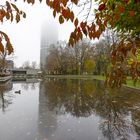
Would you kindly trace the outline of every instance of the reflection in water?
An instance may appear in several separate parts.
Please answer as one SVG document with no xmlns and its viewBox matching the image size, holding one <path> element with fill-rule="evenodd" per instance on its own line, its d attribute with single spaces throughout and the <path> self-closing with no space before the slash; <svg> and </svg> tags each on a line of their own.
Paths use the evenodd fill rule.
<svg viewBox="0 0 140 140">
<path fill-rule="evenodd" d="M 0 109 L 3 108 L 0 111 L 0 140 L 67 140 L 132 140 L 140 139 L 140 96 L 139 91 L 133 92 L 129 89 L 105 89 L 102 82 L 97 81 L 93 80 L 67 79 L 55 79 L 51 78 L 39 83 L 8 83 L 4 85 L 0 85 Z M 21 94 L 16 94 L 14 93 L 19 90 L 21 90 Z M 9 111 L 5 108 L 8 107 Z"/>
<path fill-rule="evenodd" d="M 140 136 L 140 114 L 139 106 L 140 107 L 139 99 L 140 101 L 140 95 L 136 93 L 132 94 L 130 90 L 128 89 L 113 89 L 113 91 L 109 89 L 104 89 L 100 82 L 96 81 L 97 82 L 90 80 L 73 80 L 71 79 L 67 80 L 61 79 L 57 80 L 52 79 L 48 79 L 48 80 L 41 84 L 42 86 L 44 83 L 43 92 L 44 94 L 46 91 L 46 105 L 49 110 L 50 111 L 54 113 L 55 112 L 63 114 L 67 114 L 69 113 L 74 117 L 88 117 L 92 115 L 93 114 L 95 114 L 101 117 L 101 122 L 100 120 L 99 128 L 102 132 L 105 137 L 110 140 L 123 139 L 135 139 L 135 138 Z M 45 93 L 44 96 L 45 98 Z"/>
<path fill-rule="evenodd" d="M 29 90 L 30 87 L 32 90 L 36 90 L 38 83 L 22 83 L 22 88 L 26 90 Z"/>
<path fill-rule="evenodd" d="M 50 110 L 49 107 L 48 101 L 49 103 L 48 97 L 46 92 L 47 92 L 45 88 L 43 82 L 41 85 L 40 83 L 40 87 L 39 102 L 39 112 L 38 119 L 39 117 L 38 122 L 38 127 L 39 131 L 38 140 L 43 140 L 43 139 L 47 140 L 52 136 L 54 132 L 57 127 L 57 122 L 56 118 L 57 120 L 56 115 L 55 108 L 54 106 L 53 110 Z"/>
<path fill-rule="evenodd" d="M 8 111 L 6 108 L 4 114 L 0 109 L 0 140 L 36 140 L 37 136 L 37 132 L 38 108 L 38 95 L 39 91 L 38 86 L 37 86 L 36 90 L 32 90 L 31 86 L 30 85 L 28 91 L 23 88 L 22 89 L 21 83 L 17 83 L 17 82 L 13 84 L 13 87 L 11 91 L 3 93 L 4 99 L 7 99 L 7 97 L 10 97 L 11 101 L 8 107 Z M 19 94 L 15 91 L 18 91 L 21 90 L 21 94 Z"/>
<path fill-rule="evenodd" d="M 0 83 L 0 108 L 2 108 L 2 111 L 5 112 L 5 110 L 8 106 L 8 105 L 12 104 L 12 100 L 13 96 L 12 98 L 11 95 L 6 92 L 8 92 L 12 90 L 13 85 L 11 81 L 9 81 L 5 83 Z"/>
</svg>

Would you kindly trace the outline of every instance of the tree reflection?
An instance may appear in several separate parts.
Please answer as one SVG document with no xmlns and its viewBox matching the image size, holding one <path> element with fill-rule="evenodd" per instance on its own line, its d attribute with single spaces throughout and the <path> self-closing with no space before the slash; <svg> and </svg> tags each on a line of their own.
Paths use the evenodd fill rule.
<svg viewBox="0 0 140 140">
<path fill-rule="evenodd" d="M 92 92 L 93 94 L 95 89 L 94 85 L 90 86 L 92 84 L 90 84 L 86 86 L 84 82 L 80 80 L 55 80 L 57 81 L 52 80 L 48 81 L 44 84 L 46 89 L 46 94 L 48 95 L 49 101 L 49 105 L 50 109 L 54 109 L 57 105 L 57 108 L 61 110 L 61 112 L 66 113 L 64 112 L 70 113 L 74 116 L 79 117 L 83 116 L 86 117 L 90 116 L 94 110 L 94 106 Z M 86 89 L 86 94 L 85 92 Z"/>
<path fill-rule="evenodd" d="M 139 103 L 139 107 L 138 105 L 135 109 L 131 110 L 133 111 L 132 118 L 132 123 L 135 129 L 135 130 L 137 133 L 139 137 L 140 140 L 140 106 L 139 108 L 140 104 Z"/>
<path fill-rule="evenodd" d="M 24 82 L 26 83 L 22 83 L 22 85 L 21 85 L 24 90 L 30 90 L 28 89 L 35 90 L 36 90 L 36 88 L 38 84 L 39 83 L 30 83 Z"/>
<path fill-rule="evenodd" d="M 45 91 L 47 95 L 48 99 L 48 104 L 49 110 L 57 110 L 57 112 L 65 113 L 69 113 L 74 116 L 77 117 L 87 117 L 94 113 L 95 113 L 101 117 L 101 121 L 99 127 L 105 137 L 106 137 L 110 140 L 121 139 L 130 139 L 131 134 L 132 135 L 136 135 L 133 133 L 137 133 L 138 136 L 140 136 L 140 126 L 137 124 L 140 124 L 140 116 L 136 114 L 140 114 L 140 111 L 134 109 L 136 105 L 139 109 L 140 105 L 139 103 L 140 95 L 138 94 L 132 94 L 131 91 L 127 90 L 119 89 L 106 89 L 100 84 L 103 84 L 98 81 L 89 80 L 67 79 L 48 79 L 43 83 Z"/>
<path fill-rule="evenodd" d="M 2 111 L 5 112 L 5 110 L 11 103 L 12 105 L 12 100 L 11 95 L 6 93 L 6 92 L 10 92 L 8 91 L 12 90 L 12 85 L 13 87 L 12 82 L 8 82 L 6 83 L 1 83 L 0 86 L 0 108 L 2 108 Z"/>
<path fill-rule="evenodd" d="M 117 137 L 124 139 L 128 139 L 129 137 L 129 135 L 128 134 L 133 132 L 132 128 L 131 127 L 131 123 L 128 117 L 129 117 L 129 112 L 127 107 L 119 101 L 115 95 L 116 93 L 114 92 L 109 95 L 109 93 L 107 93 L 103 96 L 101 102 L 102 102 L 101 106 L 100 104 L 98 104 L 96 109 L 98 116 L 99 114 L 102 118 L 102 120 L 100 124 L 100 128 L 102 131 L 104 136 L 106 136 L 109 140 L 113 140 L 117 139 Z"/>
</svg>

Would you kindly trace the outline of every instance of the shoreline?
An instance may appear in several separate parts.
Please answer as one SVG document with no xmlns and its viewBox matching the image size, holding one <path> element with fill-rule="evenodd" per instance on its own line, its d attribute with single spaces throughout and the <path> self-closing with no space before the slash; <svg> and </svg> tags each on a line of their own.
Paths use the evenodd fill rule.
<svg viewBox="0 0 140 140">
<path fill-rule="evenodd" d="M 105 76 L 95 75 L 45 75 L 44 78 L 60 78 L 65 79 L 63 78 L 67 79 L 65 78 L 74 79 L 91 79 L 92 80 L 93 79 L 103 81 L 105 81 Z M 129 85 L 124 85 L 123 83 L 123 87 L 125 87 L 136 90 L 140 90 L 140 88 L 138 87 L 133 86 Z"/>
</svg>

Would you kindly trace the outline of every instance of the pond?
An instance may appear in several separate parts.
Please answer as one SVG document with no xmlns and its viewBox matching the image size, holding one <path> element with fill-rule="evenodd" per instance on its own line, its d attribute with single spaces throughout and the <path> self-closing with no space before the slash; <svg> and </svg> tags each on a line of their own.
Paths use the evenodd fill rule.
<svg viewBox="0 0 140 140">
<path fill-rule="evenodd" d="M 94 80 L 81 79 L 59 79 L 49 78 L 44 81 L 38 82 L 9 82 L 5 84 L 0 84 L 0 140 L 140 140 L 140 92 L 125 88 L 117 89 L 113 89 L 105 88 L 102 82 Z"/>
</svg>

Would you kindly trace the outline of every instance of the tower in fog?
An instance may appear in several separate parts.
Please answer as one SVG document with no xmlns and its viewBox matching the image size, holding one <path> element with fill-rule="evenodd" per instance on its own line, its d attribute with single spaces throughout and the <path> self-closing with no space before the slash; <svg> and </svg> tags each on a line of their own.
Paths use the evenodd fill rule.
<svg viewBox="0 0 140 140">
<path fill-rule="evenodd" d="M 58 30 L 57 25 L 54 20 L 49 21 L 51 20 L 47 21 L 46 21 L 42 24 L 41 31 L 41 37 L 40 52 L 40 68 L 43 69 L 45 68 L 46 61 L 49 51 L 50 45 L 52 44 L 56 44 L 58 40 Z"/>
</svg>

